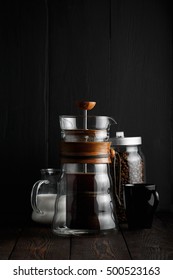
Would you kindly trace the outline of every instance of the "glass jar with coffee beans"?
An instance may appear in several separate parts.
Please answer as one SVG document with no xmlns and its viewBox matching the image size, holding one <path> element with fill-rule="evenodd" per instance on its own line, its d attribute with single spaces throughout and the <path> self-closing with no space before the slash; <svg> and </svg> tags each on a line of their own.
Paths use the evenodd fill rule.
<svg viewBox="0 0 173 280">
<path fill-rule="evenodd" d="M 120 224 L 126 222 L 126 217 L 124 205 L 123 190 L 123 184 L 141 183 L 145 183 L 145 163 L 144 156 L 141 150 L 142 141 L 142 137 L 124 137 L 124 132 L 117 132 L 115 138 L 111 139 L 112 143 L 112 147 L 115 149 L 116 155 L 115 167 L 116 175 L 116 193 L 119 198 L 117 202 L 117 215 Z"/>
</svg>

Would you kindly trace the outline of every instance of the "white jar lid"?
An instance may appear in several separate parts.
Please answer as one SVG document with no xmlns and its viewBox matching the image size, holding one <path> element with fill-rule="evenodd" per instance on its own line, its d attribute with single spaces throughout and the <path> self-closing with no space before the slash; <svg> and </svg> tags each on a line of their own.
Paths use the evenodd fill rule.
<svg viewBox="0 0 173 280">
<path fill-rule="evenodd" d="M 115 138 L 111 138 L 110 140 L 112 143 L 112 145 L 121 146 L 119 145 L 123 146 L 127 146 L 140 145 L 142 144 L 142 138 L 140 137 L 124 137 L 124 132 L 120 131 L 122 132 L 116 132 L 116 136 Z"/>
</svg>

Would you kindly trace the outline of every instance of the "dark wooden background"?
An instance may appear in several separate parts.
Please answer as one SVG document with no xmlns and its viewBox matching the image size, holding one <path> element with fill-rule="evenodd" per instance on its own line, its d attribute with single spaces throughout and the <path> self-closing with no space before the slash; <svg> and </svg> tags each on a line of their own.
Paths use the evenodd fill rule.
<svg viewBox="0 0 173 280">
<path fill-rule="evenodd" d="M 0 14 L 0 151 L 1 167 L 0 214 L 11 223 L 18 220 L 26 220 L 31 213 L 30 200 L 30 194 L 33 183 L 40 178 L 40 169 L 46 167 L 59 167 L 58 147 L 60 136 L 58 116 L 62 114 L 79 114 L 74 102 L 79 99 L 94 100 L 98 103 L 92 114 L 113 116 L 119 124 L 113 130 L 123 130 L 126 136 L 143 136 L 143 151 L 146 159 L 147 181 L 157 184 L 160 195 L 159 210 L 171 210 L 173 203 L 173 165 L 172 161 L 173 153 L 172 134 L 173 130 L 172 107 L 172 18 L 171 1 L 165 0 L 32 0 L 7 0 L 1 1 Z"/>
</svg>

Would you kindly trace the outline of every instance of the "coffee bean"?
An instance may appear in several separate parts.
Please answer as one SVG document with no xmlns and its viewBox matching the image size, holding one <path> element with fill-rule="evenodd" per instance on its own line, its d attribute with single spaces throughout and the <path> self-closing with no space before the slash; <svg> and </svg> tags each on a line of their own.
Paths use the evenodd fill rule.
<svg viewBox="0 0 173 280">
<path fill-rule="evenodd" d="M 118 154 L 116 158 L 116 183 L 117 193 L 118 193 L 121 204 L 120 206 L 118 202 L 117 203 L 117 216 L 120 223 L 126 222 L 126 215 L 124 206 L 123 187 L 124 184 L 143 183 L 144 181 L 144 162 L 143 158 L 139 153 L 135 152 L 119 151 L 117 149 L 115 150 L 119 153 Z"/>
</svg>

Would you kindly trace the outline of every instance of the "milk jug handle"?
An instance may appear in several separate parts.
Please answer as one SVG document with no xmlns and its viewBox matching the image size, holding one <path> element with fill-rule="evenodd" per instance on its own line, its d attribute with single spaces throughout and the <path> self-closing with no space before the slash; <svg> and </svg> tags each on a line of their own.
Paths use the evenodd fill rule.
<svg viewBox="0 0 173 280">
<path fill-rule="evenodd" d="M 44 184 L 48 184 L 50 182 L 47 180 L 40 180 L 38 181 L 33 185 L 31 193 L 31 205 L 33 209 L 36 213 L 43 214 L 45 213 L 39 209 L 37 205 L 38 205 L 37 202 L 38 202 L 38 198 L 37 198 L 40 187 Z"/>
</svg>

